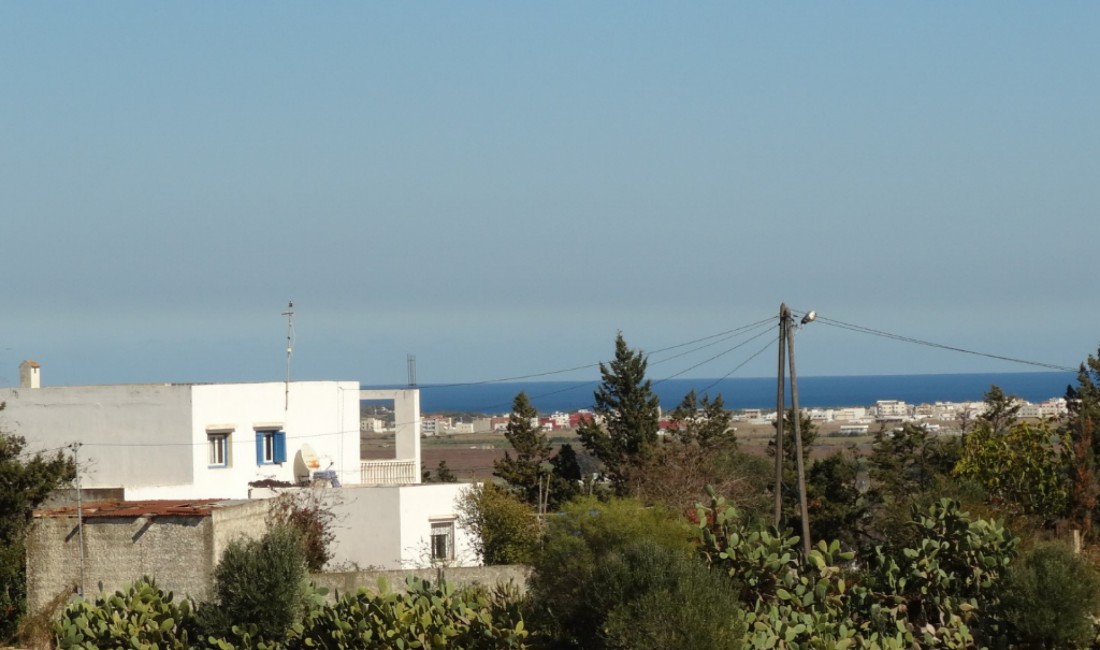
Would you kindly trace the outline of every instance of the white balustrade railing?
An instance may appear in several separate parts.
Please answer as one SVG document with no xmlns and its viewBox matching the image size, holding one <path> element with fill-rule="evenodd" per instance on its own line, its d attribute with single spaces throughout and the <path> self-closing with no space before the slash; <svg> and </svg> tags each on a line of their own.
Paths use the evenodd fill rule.
<svg viewBox="0 0 1100 650">
<path fill-rule="evenodd" d="M 361 468 L 360 485 L 401 485 L 419 483 L 421 478 L 416 474 L 416 460 L 371 460 L 369 461 L 361 461 Z"/>
</svg>

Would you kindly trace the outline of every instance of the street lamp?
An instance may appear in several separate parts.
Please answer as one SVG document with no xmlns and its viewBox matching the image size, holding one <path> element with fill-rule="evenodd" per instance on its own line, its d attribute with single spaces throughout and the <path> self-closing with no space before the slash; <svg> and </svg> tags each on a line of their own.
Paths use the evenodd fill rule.
<svg viewBox="0 0 1100 650">
<path fill-rule="evenodd" d="M 801 432 L 794 347 L 794 328 L 790 310 L 784 303 L 780 306 L 777 397 L 775 505 L 774 518 L 776 529 L 780 526 L 782 518 L 782 477 L 784 420 L 785 406 L 784 389 L 785 387 L 784 366 L 789 365 L 795 452 L 799 492 L 803 545 L 806 559 L 808 558 L 811 547 Z M 810 311 L 801 318 L 800 325 L 805 325 L 816 319 L 816 311 Z"/>
</svg>

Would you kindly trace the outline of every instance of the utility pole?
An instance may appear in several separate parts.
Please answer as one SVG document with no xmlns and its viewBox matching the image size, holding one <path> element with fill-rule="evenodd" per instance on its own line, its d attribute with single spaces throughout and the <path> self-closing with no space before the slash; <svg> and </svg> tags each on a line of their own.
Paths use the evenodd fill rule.
<svg viewBox="0 0 1100 650">
<path fill-rule="evenodd" d="M 787 319 L 789 315 L 787 306 L 783 303 L 780 308 L 779 323 L 777 389 L 775 459 L 774 514 L 774 524 L 777 530 L 781 527 L 782 516 L 783 446 L 784 437 L 785 390 L 785 361 L 787 330 Z"/>
<path fill-rule="evenodd" d="M 790 311 L 784 302 L 780 308 L 779 360 L 777 399 L 776 485 L 775 518 L 777 529 L 780 525 L 782 510 L 782 465 L 785 400 L 784 395 L 784 350 L 786 351 L 791 386 L 792 416 L 799 497 L 803 546 L 805 557 L 808 558 L 812 545 L 810 534 L 807 496 L 801 432 L 801 415 L 799 406 L 794 346 L 794 328 Z M 816 313 L 812 311 L 803 316 L 801 324 L 805 325 L 815 319 Z"/>
<path fill-rule="evenodd" d="M 70 446 L 74 456 L 74 461 L 76 481 L 77 514 L 78 518 L 78 543 L 80 550 L 79 556 L 80 560 L 79 566 L 80 572 L 79 594 L 82 598 L 85 593 L 85 548 L 83 531 L 82 498 L 81 476 L 79 456 L 79 450 L 82 445 L 82 442 L 74 442 Z"/>
</svg>

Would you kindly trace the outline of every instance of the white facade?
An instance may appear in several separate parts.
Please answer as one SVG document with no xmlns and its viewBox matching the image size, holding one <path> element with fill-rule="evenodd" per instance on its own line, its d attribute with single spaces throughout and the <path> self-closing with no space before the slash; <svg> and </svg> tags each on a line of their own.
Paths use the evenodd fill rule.
<svg viewBox="0 0 1100 650">
<path fill-rule="evenodd" d="M 906 418 L 909 414 L 909 405 L 903 401 L 893 400 L 880 400 L 876 402 L 875 410 L 878 418 Z"/>
<path fill-rule="evenodd" d="M 363 417 L 361 420 L 360 431 L 366 433 L 383 433 L 386 429 L 386 422 L 380 419 L 373 417 Z"/>
<path fill-rule="evenodd" d="M 435 566 L 473 566 L 478 564 L 471 535 L 457 520 L 457 500 L 470 484 L 442 483 L 401 486 L 351 487 L 338 490 L 326 490 L 327 502 L 337 518 L 332 563 L 337 566 L 356 565 L 360 568 L 396 569 Z"/>
<path fill-rule="evenodd" d="M 317 470 L 331 470 L 342 483 L 360 483 L 358 382 L 319 381 L 282 383 L 122 385 L 0 389 L 0 400 L 8 405 L 0 414 L 5 429 L 27 439 L 29 451 L 54 449 L 78 443 L 82 488 L 123 488 L 126 500 L 156 499 L 248 498 L 249 482 L 267 479 L 296 482 Z M 311 449 L 318 462 L 307 468 L 302 449 Z M 281 450 L 273 443 L 280 437 Z"/>
<path fill-rule="evenodd" d="M 81 488 L 123 488 L 125 500 L 243 499 L 273 493 L 268 489 L 252 490 L 248 483 L 266 479 L 300 484 L 322 476 L 336 478 L 342 488 L 322 490 L 338 517 L 336 561 L 367 567 L 399 568 L 437 564 L 460 566 L 478 563 L 468 532 L 458 524 L 456 499 L 467 484 L 421 484 L 419 391 L 415 389 L 360 390 L 357 382 L 313 381 L 284 383 L 123 385 L 0 389 L 0 401 L 8 405 L 1 415 L 3 429 L 27 438 L 29 451 L 54 450 L 79 442 Z M 360 461 L 360 400 L 392 401 L 395 415 L 395 455 L 391 460 Z"/>
</svg>

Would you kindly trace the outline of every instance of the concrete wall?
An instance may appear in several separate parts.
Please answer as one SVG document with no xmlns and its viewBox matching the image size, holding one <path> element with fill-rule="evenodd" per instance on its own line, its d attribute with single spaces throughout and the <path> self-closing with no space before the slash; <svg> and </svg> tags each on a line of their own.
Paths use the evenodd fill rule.
<svg viewBox="0 0 1100 650">
<path fill-rule="evenodd" d="M 326 491 L 324 495 L 325 504 L 332 510 L 336 518 L 332 565 L 353 565 L 363 568 L 393 569 L 401 567 L 400 518 L 399 486 L 381 486 L 377 487 L 357 487 Z"/>
<path fill-rule="evenodd" d="M 213 596 L 213 572 L 226 546 L 235 538 L 261 536 L 266 529 L 267 501 L 254 501 L 216 507 L 209 515 L 137 517 L 87 517 L 84 522 L 84 593 L 91 598 L 99 594 L 99 583 L 107 594 L 123 588 L 145 575 L 153 576 L 161 588 L 190 596 L 200 602 Z M 28 610 L 37 612 L 60 593 L 74 593 L 81 582 L 80 536 L 76 517 L 39 517 L 33 521 L 27 542 L 28 578 Z"/>
<path fill-rule="evenodd" d="M 267 518 L 271 503 L 267 500 L 252 500 L 254 501 L 235 502 L 228 506 L 215 509 L 211 515 L 213 535 L 212 550 L 215 563 L 219 560 L 228 544 L 235 540 L 242 538 L 258 539 L 263 536 L 267 529 Z"/>
<path fill-rule="evenodd" d="M 402 568 L 417 568 L 431 566 L 430 547 L 431 521 L 453 520 L 455 524 L 455 558 L 447 564 L 451 566 L 475 566 L 479 563 L 473 545 L 472 535 L 457 521 L 459 497 L 470 484 L 458 483 L 434 483 L 401 487 L 400 495 L 400 528 Z"/>
<path fill-rule="evenodd" d="M 430 566 L 430 533 L 432 520 L 455 519 L 455 559 L 450 566 L 475 566 L 477 562 L 470 533 L 457 522 L 457 499 L 468 484 L 427 484 L 400 486 L 354 487 L 322 491 L 326 503 L 336 516 L 333 565 L 392 570 Z"/>
<path fill-rule="evenodd" d="M 83 443 L 80 452 L 82 486 L 86 488 L 105 488 L 136 485 L 144 486 L 189 484 L 193 477 L 193 466 L 188 462 L 180 462 L 180 457 L 190 455 L 190 387 L 183 385 L 116 385 L 106 386 L 49 387 L 30 389 L 0 389 L 0 402 L 7 402 L 7 407 L 0 415 L 0 425 L 5 431 L 26 437 L 29 452 L 60 447 L 76 442 Z"/>
<path fill-rule="evenodd" d="M 406 577 L 413 576 L 436 584 L 440 575 L 450 584 L 457 586 L 480 584 L 490 587 L 511 582 L 519 588 L 520 593 L 525 593 L 531 568 L 523 565 L 500 565 L 498 566 L 433 568 L 404 570 L 367 571 L 313 574 L 310 578 L 315 585 L 328 589 L 327 599 L 331 602 L 341 595 L 358 592 L 359 588 L 379 592 L 379 580 L 384 580 L 390 592 L 404 593 Z"/>
<path fill-rule="evenodd" d="M 210 518 L 197 516 L 177 517 L 166 516 L 154 518 L 86 518 L 83 532 L 85 547 L 83 591 L 89 598 L 98 595 L 100 582 L 105 592 L 110 593 L 123 588 L 145 575 L 154 576 L 162 588 L 201 599 L 207 598 L 211 592 L 214 563 L 212 524 Z M 34 520 L 27 542 L 28 564 L 28 611 L 37 612 L 60 593 L 74 593 L 81 582 L 80 540 L 75 518 L 60 517 Z"/>
</svg>

